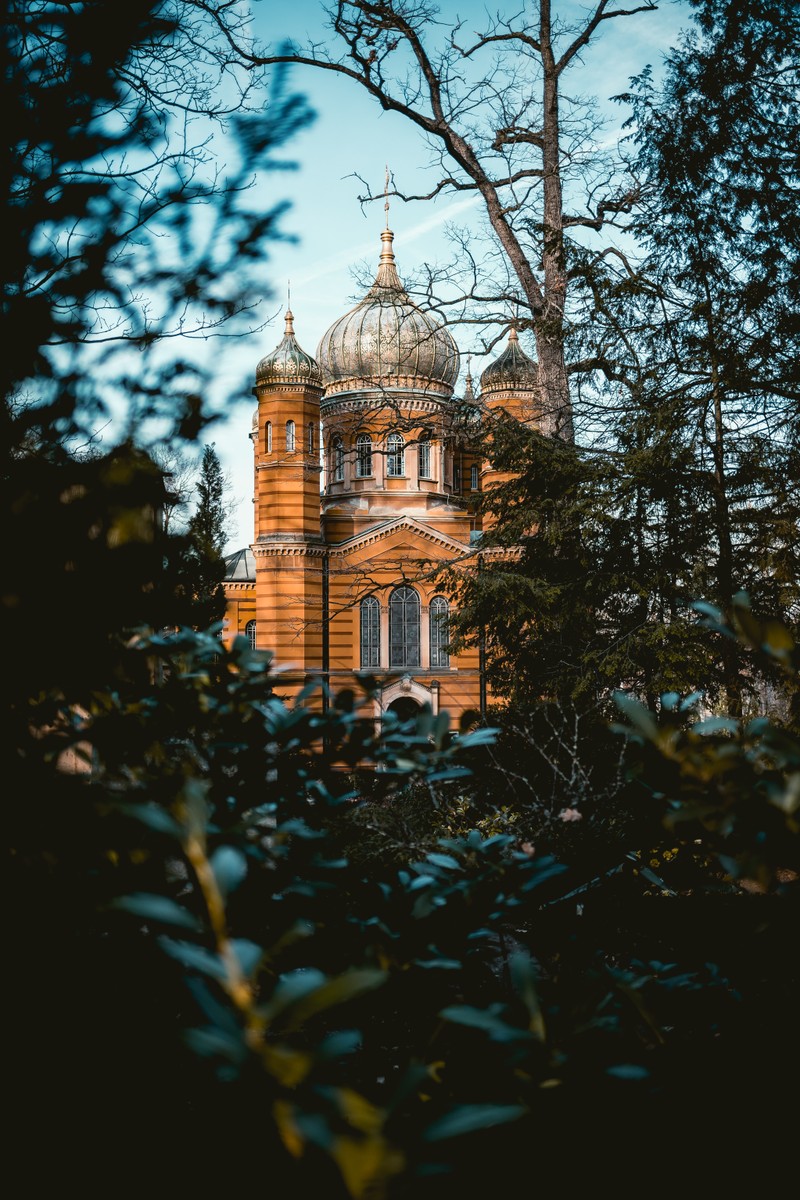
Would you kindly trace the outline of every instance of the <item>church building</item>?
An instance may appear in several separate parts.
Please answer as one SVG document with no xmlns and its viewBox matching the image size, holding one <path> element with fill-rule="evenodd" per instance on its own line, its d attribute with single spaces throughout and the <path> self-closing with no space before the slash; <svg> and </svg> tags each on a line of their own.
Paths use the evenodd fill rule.
<svg viewBox="0 0 800 1200">
<path fill-rule="evenodd" d="M 405 290 L 396 269 L 391 230 L 382 231 L 377 277 L 364 298 L 327 330 L 313 358 L 297 342 L 292 311 L 286 311 L 284 339 L 257 366 L 254 393 L 258 401 L 250 433 L 254 455 L 254 538 L 251 547 L 227 556 L 227 635 L 245 634 L 254 646 L 272 652 L 288 697 L 312 679 L 323 678 L 334 694 L 345 686 L 359 690 L 356 675 L 366 671 L 378 681 L 374 716 L 391 709 L 405 719 L 423 704 L 449 712 L 455 723 L 485 710 L 486 693 L 478 648 L 455 656 L 448 645 L 453 601 L 442 578 L 442 568 L 475 561 L 489 516 L 479 512 L 479 497 L 503 478 L 480 453 L 480 423 L 499 409 L 529 424 L 537 421 L 536 365 L 523 351 L 513 328 L 506 349 L 483 373 L 477 397 L 467 373 L 463 396 L 454 395 L 460 372 L 459 351 L 449 331 L 434 314 L 416 306 Z"/>
</svg>

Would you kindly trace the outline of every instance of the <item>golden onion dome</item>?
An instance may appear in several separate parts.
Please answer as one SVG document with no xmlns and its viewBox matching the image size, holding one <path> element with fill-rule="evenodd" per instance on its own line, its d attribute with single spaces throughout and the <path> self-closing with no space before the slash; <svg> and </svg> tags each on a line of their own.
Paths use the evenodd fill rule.
<svg viewBox="0 0 800 1200">
<path fill-rule="evenodd" d="M 536 363 L 526 355 L 520 346 L 517 331 L 512 327 L 509 333 L 508 345 L 496 360 L 487 367 L 481 375 L 480 384 L 482 396 L 503 391 L 532 391 L 536 389 L 538 381 L 538 371 Z"/>
<path fill-rule="evenodd" d="M 458 349 L 449 332 L 434 315 L 421 309 L 410 299 L 398 275 L 392 249 L 393 233 L 388 228 L 381 233 L 382 249 L 375 281 L 362 301 L 332 325 L 321 339 L 317 353 L 328 397 L 336 393 L 382 388 L 423 390 L 450 398 L 458 376 L 460 363 Z"/>
<path fill-rule="evenodd" d="M 256 384 L 273 383 L 301 384 L 322 388 L 322 375 L 316 360 L 304 351 L 299 345 L 294 334 L 292 311 L 287 309 L 285 316 L 285 331 L 283 339 L 273 351 L 259 362 L 256 371 Z"/>
</svg>

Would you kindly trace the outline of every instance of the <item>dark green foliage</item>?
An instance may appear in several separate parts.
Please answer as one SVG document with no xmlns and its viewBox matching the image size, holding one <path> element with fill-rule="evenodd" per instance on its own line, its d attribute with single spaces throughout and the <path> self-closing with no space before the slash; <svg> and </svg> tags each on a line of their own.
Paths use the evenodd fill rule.
<svg viewBox="0 0 800 1200">
<path fill-rule="evenodd" d="M 689 604 L 701 596 L 731 616 L 732 596 L 746 590 L 755 613 L 776 615 L 796 628 L 798 608 L 800 498 L 800 327 L 797 304 L 800 262 L 797 219 L 800 31 L 795 3 L 723 4 L 710 0 L 696 3 L 697 21 L 668 57 L 663 82 L 656 86 L 648 69 L 634 82 L 635 150 L 632 167 L 638 179 L 633 226 L 642 255 L 619 271 L 616 258 L 579 253 L 568 266 L 592 288 L 593 332 L 577 350 L 598 365 L 594 388 L 584 383 L 577 411 L 587 432 L 586 447 L 562 447 L 504 421 L 491 422 L 485 432 L 494 463 L 519 477 L 484 499 L 498 519 L 481 569 L 467 568 L 453 579 L 462 589 L 457 645 L 485 638 L 491 677 L 501 693 L 525 702 L 544 696 L 590 708 L 609 701 L 611 689 L 624 686 L 654 708 L 662 691 L 701 692 L 737 716 L 765 706 L 765 694 L 781 686 L 773 666 L 733 655 L 729 642 L 703 640 Z"/>
<path fill-rule="evenodd" d="M 204 629 L 223 619 L 226 601 L 222 584 L 225 574 L 224 548 L 226 540 L 225 483 L 220 461 L 212 444 L 204 447 L 196 486 L 197 500 L 195 509 L 189 520 L 185 536 L 175 540 L 177 551 L 178 595 L 180 622 L 198 629 Z"/>
<path fill-rule="evenodd" d="M 474 644 L 483 636 L 487 651 L 489 680 L 498 692 L 523 708 L 543 697 L 588 711 L 611 708 L 611 691 L 622 682 L 653 703 L 661 691 L 706 689 L 713 698 L 721 686 L 714 648 L 700 634 L 690 601 L 705 590 L 707 533 L 698 499 L 704 485 L 695 473 L 679 471 L 674 445 L 663 462 L 666 430 L 658 443 L 593 454 L 502 423 L 493 429 L 493 461 L 517 477 L 492 492 L 485 502 L 497 516 L 497 527 L 484 541 L 487 551 L 484 561 L 451 571 L 450 582 L 459 592 L 459 611 L 453 623 L 455 645 Z"/>
</svg>

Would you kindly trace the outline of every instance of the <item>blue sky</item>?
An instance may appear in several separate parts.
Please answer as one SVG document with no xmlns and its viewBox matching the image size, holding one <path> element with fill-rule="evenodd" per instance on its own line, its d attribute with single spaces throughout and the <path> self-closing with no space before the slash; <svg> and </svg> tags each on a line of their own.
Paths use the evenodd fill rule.
<svg viewBox="0 0 800 1200">
<path fill-rule="evenodd" d="M 382 188 L 386 162 L 403 190 L 425 192 L 436 179 L 428 166 L 428 152 L 418 132 L 400 117 L 384 113 L 356 84 L 327 72 L 296 69 L 291 78 L 292 89 L 303 92 L 318 115 L 313 125 L 293 140 L 286 153 L 298 162 L 297 171 L 274 173 L 258 184 L 265 189 L 265 205 L 287 198 L 292 206 L 282 225 L 297 241 L 272 245 L 264 266 L 265 296 L 261 312 L 272 321 L 265 330 L 236 342 L 224 342 L 212 351 L 219 360 L 220 385 L 253 375 L 258 360 L 276 345 L 282 335 L 287 282 L 291 279 L 291 299 L 297 337 L 304 349 L 313 354 L 324 331 L 351 306 L 358 291 L 350 269 L 365 260 L 376 265 L 384 216 L 381 203 L 361 209 L 357 197 L 363 189 L 355 174 L 368 180 L 374 192 Z M 596 43 L 591 46 L 565 82 L 576 94 L 597 96 L 610 123 L 606 136 L 613 139 L 626 115 L 620 106 L 607 103 L 609 97 L 626 89 L 629 79 L 650 62 L 656 70 L 688 16 L 687 0 L 668 0 L 656 11 L 606 22 Z M 451 221 L 468 226 L 480 218 L 480 207 L 471 198 L 453 197 L 404 206 L 395 200 L 390 215 L 400 273 L 408 275 L 423 262 L 446 259 L 445 224 Z M 248 436 L 254 401 L 248 388 L 210 434 L 229 479 L 236 504 L 229 545 L 230 551 L 252 541 L 252 448 Z M 259 38 L 275 44 L 286 38 L 321 41 L 326 35 L 319 0 L 296 0 L 292 3 L 253 0 L 254 28 Z M 442 4 L 443 20 L 462 15 L 468 28 L 477 30 L 483 24 L 485 8 L 481 3 Z M 565 20 L 581 16 L 589 7 L 566 0 L 554 0 L 553 10 Z M 464 352 L 470 348 L 456 329 L 455 337 Z M 472 372 L 477 375 L 486 363 L 475 360 Z M 503 6 L 509 13 L 522 5 Z"/>
</svg>

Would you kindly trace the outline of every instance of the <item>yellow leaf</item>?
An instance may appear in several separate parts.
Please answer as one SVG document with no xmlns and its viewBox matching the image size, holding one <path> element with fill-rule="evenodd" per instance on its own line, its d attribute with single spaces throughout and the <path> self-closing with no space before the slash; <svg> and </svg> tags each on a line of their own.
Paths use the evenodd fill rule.
<svg viewBox="0 0 800 1200">
<path fill-rule="evenodd" d="M 304 1142 L 293 1120 L 293 1108 L 286 1101 L 278 1100 L 273 1107 L 273 1113 L 280 1136 L 286 1149 L 296 1158 L 300 1158 L 304 1150 Z"/>
</svg>

